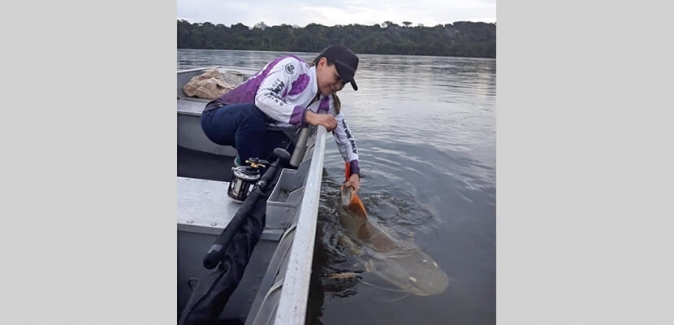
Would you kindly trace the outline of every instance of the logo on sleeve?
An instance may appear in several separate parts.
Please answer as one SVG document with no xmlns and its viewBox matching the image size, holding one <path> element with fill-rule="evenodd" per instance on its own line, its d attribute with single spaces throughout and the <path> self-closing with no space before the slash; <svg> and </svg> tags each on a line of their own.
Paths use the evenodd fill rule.
<svg viewBox="0 0 674 325">
<path fill-rule="evenodd" d="M 288 64 L 285 66 L 285 70 L 287 73 L 292 75 L 294 72 L 295 67 L 294 66 L 293 64 Z"/>
<path fill-rule="evenodd" d="M 280 93 L 280 92 L 285 86 L 284 82 L 278 79 L 274 82 L 274 83 L 270 89 L 273 92 L 277 94 Z"/>
</svg>

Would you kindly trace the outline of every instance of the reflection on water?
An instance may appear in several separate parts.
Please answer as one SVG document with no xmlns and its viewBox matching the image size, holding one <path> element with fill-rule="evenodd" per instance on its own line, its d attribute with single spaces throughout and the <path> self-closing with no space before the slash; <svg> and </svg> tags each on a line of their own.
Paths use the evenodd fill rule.
<svg viewBox="0 0 674 325">
<path fill-rule="evenodd" d="M 360 196 L 370 217 L 397 237 L 409 239 L 431 256 L 450 278 L 449 287 L 440 295 L 423 297 L 398 292 L 369 272 L 339 241 L 340 228 L 335 207 L 339 194 L 339 187 L 344 180 L 344 164 L 331 136 L 327 142 L 324 180 L 322 188 L 314 266 L 307 324 L 495 324 L 495 137 L 496 61 L 491 59 L 374 55 L 362 55 L 356 76 L 359 92 L 346 87 L 340 93 L 344 113 L 358 144 L 363 179 Z M 217 65 L 231 65 L 258 69 L 281 53 L 274 52 L 207 50 L 178 50 L 178 69 Z M 317 53 L 293 53 L 301 58 L 311 61 Z"/>
</svg>

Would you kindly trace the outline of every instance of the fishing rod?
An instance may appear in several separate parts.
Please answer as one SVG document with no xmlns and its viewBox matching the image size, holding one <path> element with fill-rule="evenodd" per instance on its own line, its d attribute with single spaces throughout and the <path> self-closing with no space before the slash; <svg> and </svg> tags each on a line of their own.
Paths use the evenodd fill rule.
<svg viewBox="0 0 674 325">
<path fill-rule="evenodd" d="M 269 196 L 275 182 L 277 181 L 283 165 L 289 161 L 291 157 L 287 150 L 281 148 L 277 148 L 273 151 L 277 158 L 269 167 L 259 179 L 250 192 L 250 194 L 246 194 L 249 190 L 244 181 L 235 177 L 230 184 L 230 192 L 238 189 L 234 194 L 228 193 L 232 198 L 245 198 L 242 205 L 229 223 L 217 237 L 204 257 L 203 264 L 207 269 L 213 269 L 219 264 L 231 243 L 234 236 L 258 202 L 263 199 Z M 252 169 L 264 168 L 268 163 L 267 161 L 258 159 L 249 159 L 248 162 L 252 165 L 242 167 Z M 249 176 L 255 172 L 249 170 Z M 238 170 L 234 170 L 236 176 Z"/>
</svg>

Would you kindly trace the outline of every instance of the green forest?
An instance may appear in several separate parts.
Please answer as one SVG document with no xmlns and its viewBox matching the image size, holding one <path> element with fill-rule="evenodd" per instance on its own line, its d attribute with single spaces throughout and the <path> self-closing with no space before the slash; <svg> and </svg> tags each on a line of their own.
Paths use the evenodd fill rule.
<svg viewBox="0 0 674 325">
<path fill-rule="evenodd" d="M 293 26 L 284 24 L 279 26 L 267 26 L 262 22 L 250 27 L 240 23 L 228 27 L 222 24 L 215 25 L 209 22 L 194 23 L 184 20 L 177 20 L 177 47 L 181 49 L 217 49 L 304 52 L 319 52 L 330 44 L 347 44 L 355 53 L 374 54 L 422 55 L 465 57 L 496 58 L 496 23 L 458 22 L 430 27 L 420 25 L 412 26 L 412 22 L 404 21 L 401 25 L 388 21 L 381 24 L 367 25 L 356 24 L 328 26 L 317 24 L 310 24 L 305 27 Z"/>
</svg>

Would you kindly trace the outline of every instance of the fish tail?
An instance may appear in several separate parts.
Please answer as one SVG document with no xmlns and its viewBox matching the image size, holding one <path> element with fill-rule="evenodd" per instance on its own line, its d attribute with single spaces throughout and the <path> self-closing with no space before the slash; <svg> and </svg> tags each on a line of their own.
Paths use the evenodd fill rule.
<svg viewBox="0 0 674 325">
<path fill-rule="evenodd" d="M 357 195 L 354 195 L 351 199 L 348 206 L 348 209 L 352 212 L 358 217 L 362 219 L 367 219 L 367 214 L 364 205 L 360 199 Z"/>
</svg>

